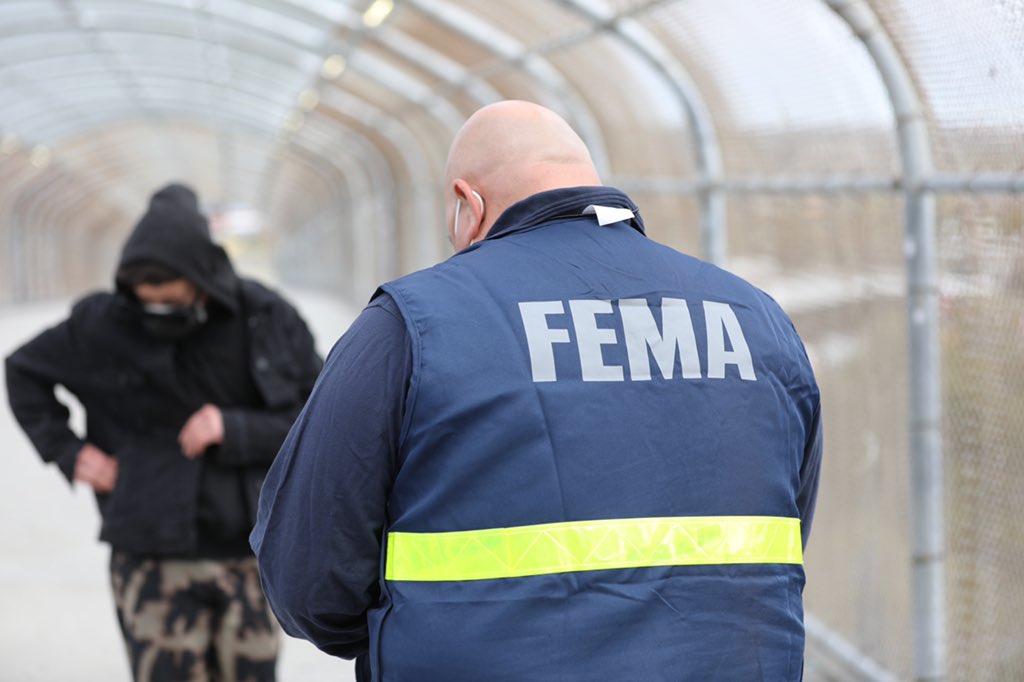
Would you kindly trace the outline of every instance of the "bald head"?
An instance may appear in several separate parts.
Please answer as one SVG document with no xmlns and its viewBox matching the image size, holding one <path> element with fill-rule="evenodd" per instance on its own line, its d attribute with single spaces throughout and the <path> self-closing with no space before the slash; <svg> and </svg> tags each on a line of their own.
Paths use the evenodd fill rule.
<svg viewBox="0 0 1024 682">
<path fill-rule="evenodd" d="M 459 234 L 451 235 L 457 250 L 484 236 L 503 211 L 514 203 L 539 192 L 558 188 L 601 184 L 585 144 L 562 118 L 549 109 L 525 101 L 504 101 L 483 107 L 471 116 L 457 134 L 450 149 L 446 171 L 446 201 L 451 225 L 457 201 L 460 214 Z"/>
</svg>

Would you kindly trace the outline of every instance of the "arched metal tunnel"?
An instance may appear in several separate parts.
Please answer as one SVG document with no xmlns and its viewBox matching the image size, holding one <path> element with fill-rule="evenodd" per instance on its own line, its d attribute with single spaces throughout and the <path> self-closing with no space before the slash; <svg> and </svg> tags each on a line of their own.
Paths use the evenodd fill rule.
<svg viewBox="0 0 1024 682">
<path fill-rule="evenodd" d="M 1008 353 L 1024 324 L 1024 112 L 1024 0 L 783 0 L 771 3 L 712 0 L 0 0 L 0 310 L 10 331 L 27 305 L 109 286 L 121 244 L 154 189 L 172 180 L 195 187 L 214 231 L 245 273 L 357 307 L 384 281 L 437 262 L 450 254 L 442 213 L 442 175 L 449 142 L 465 118 L 482 105 L 502 99 L 530 99 L 560 112 L 588 143 L 604 182 L 631 193 L 656 240 L 735 270 L 780 300 L 805 337 L 824 390 L 828 443 L 819 515 L 808 556 L 809 679 L 1009 679 L 1024 669 L 1024 651 L 1005 642 L 1024 614 L 1014 543 L 1003 542 L 1020 499 L 977 483 L 992 477 L 1021 483 L 1024 469 L 1013 456 L 1024 443 L 1011 387 L 1024 370 Z M 1000 528 L 985 539 L 977 527 Z"/>
</svg>

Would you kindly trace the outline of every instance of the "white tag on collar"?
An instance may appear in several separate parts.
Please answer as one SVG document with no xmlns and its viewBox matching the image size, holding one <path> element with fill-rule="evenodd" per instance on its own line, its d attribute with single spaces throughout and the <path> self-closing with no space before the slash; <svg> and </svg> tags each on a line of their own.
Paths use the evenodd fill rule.
<svg viewBox="0 0 1024 682">
<path fill-rule="evenodd" d="M 582 215 L 595 215 L 599 225 L 603 226 L 614 223 L 633 219 L 635 216 L 632 210 L 625 208 L 596 205 L 589 205 L 583 211 Z"/>
</svg>

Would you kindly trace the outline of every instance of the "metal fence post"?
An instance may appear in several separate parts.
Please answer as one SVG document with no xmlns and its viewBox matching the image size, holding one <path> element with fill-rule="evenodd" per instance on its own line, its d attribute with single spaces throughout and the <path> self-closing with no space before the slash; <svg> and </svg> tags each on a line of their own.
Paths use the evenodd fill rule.
<svg viewBox="0 0 1024 682">
<path fill-rule="evenodd" d="M 946 676 L 944 487 L 941 423 L 941 371 L 939 337 L 935 202 L 933 192 L 926 186 L 933 173 L 927 122 L 910 73 L 869 4 L 863 0 L 825 0 L 826 4 L 846 22 L 868 50 L 883 81 L 893 107 L 900 146 L 906 202 L 905 257 L 907 270 L 910 383 L 910 444 L 912 468 L 914 662 L 915 678 L 921 682 L 942 680 Z"/>
</svg>

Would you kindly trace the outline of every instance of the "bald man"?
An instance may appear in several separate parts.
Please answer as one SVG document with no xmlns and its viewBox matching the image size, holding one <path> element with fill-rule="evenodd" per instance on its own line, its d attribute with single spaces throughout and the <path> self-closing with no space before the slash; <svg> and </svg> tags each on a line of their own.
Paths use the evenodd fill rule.
<svg viewBox="0 0 1024 682">
<path fill-rule="evenodd" d="M 486 106 L 469 119 L 452 144 L 444 181 L 448 231 L 456 254 L 443 263 L 384 285 L 334 349 L 319 382 L 265 481 L 253 542 L 267 595 L 285 630 L 341 657 L 359 657 L 359 679 L 412 681 L 665 680 L 785 681 L 801 679 L 803 651 L 802 558 L 815 503 L 821 448 L 818 390 L 804 349 L 790 321 L 771 298 L 733 275 L 648 240 L 636 205 L 620 191 L 602 186 L 586 147 L 566 122 L 547 109 L 521 101 Z"/>
</svg>

